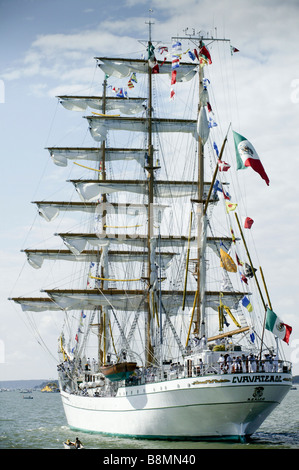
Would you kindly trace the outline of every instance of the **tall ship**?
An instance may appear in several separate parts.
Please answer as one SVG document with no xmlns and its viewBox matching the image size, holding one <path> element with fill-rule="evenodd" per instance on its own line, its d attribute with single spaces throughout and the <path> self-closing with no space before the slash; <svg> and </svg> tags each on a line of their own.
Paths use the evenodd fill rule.
<svg viewBox="0 0 299 470">
<path fill-rule="evenodd" d="M 63 286 L 60 280 L 55 288 L 44 287 L 38 297 L 16 297 L 12 299 L 26 312 L 61 312 L 63 326 L 58 342 L 58 374 L 61 398 L 70 429 L 128 437 L 152 439 L 230 439 L 244 441 L 250 437 L 283 399 L 292 386 L 291 363 L 285 359 L 283 348 L 292 330 L 274 313 L 262 268 L 257 265 L 251 249 L 252 224 L 238 198 L 244 189 L 238 182 L 238 175 L 251 172 L 266 195 L 269 179 L 260 159 L 251 142 L 226 118 L 221 122 L 220 107 L 224 105 L 223 83 L 227 81 L 225 68 L 237 51 L 228 40 L 186 30 L 184 35 L 170 38 L 168 44 L 152 41 L 152 21 L 148 20 L 148 40 L 138 42 L 139 52 L 131 57 L 95 57 L 103 79 L 101 95 L 65 95 L 57 97 L 66 110 L 83 114 L 80 123 L 88 128 L 94 145 L 86 147 L 48 147 L 50 157 L 58 167 L 74 167 L 82 177 L 66 181 L 75 190 L 69 201 L 47 200 L 34 201 L 39 214 L 49 223 L 65 214 L 80 218 L 80 229 L 54 234 L 64 241 L 63 249 L 24 249 L 29 263 L 35 269 L 46 269 L 50 262 L 72 265 L 72 273 Z M 216 75 L 214 68 L 219 58 L 223 76 Z"/>
</svg>

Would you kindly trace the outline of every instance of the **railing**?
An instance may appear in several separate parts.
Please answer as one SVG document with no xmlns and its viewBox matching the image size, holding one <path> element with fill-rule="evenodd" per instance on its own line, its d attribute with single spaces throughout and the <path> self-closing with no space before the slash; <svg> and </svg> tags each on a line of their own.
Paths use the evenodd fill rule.
<svg viewBox="0 0 299 470">
<path fill-rule="evenodd" d="M 186 378 L 192 378 L 215 375 L 254 373 L 260 373 L 264 374 L 275 373 L 291 373 L 292 367 L 291 362 L 283 360 L 257 360 L 250 363 L 249 361 L 232 363 L 217 363 L 194 365 L 189 365 L 177 364 L 174 366 L 169 365 L 163 369 L 153 367 L 146 369 L 137 369 L 137 374 L 132 376 L 124 382 L 127 388 L 129 387 Z M 97 387 L 96 383 L 92 386 L 91 381 L 88 388 L 79 390 L 75 384 L 74 380 L 68 375 L 67 379 L 68 385 L 73 382 L 72 393 L 83 395 L 89 395 L 88 390 L 93 391 L 93 396 L 115 396 L 119 387 L 123 386 L 123 381 L 110 383 L 108 382 L 109 386 L 101 387 Z"/>
<path fill-rule="evenodd" d="M 182 378 L 205 376 L 216 374 L 219 375 L 227 374 L 254 373 L 290 373 L 292 368 L 291 362 L 282 360 L 275 361 L 273 362 L 265 360 L 257 361 L 255 363 L 239 364 L 237 363 L 232 365 L 224 363 L 221 364 L 217 363 L 196 365 L 191 367 L 179 365 L 174 369 L 169 369 L 162 371 L 158 368 L 145 370 L 139 375 L 132 376 L 126 380 L 126 386 L 132 386 L 156 382 L 160 382 Z"/>
</svg>

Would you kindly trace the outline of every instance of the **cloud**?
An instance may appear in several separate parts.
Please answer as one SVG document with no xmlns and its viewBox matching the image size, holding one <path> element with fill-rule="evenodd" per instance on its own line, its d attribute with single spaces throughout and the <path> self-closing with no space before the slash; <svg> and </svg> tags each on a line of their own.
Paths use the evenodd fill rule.
<svg viewBox="0 0 299 470">
<path fill-rule="evenodd" d="M 297 30 L 296 21 L 298 10 L 297 2 L 291 2 L 286 5 L 278 2 L 276 8 L 269 8 L 269 2 L 265 2 L 256 9 L 252 3 L 244 2 L 241 8 L 239 2 L 230 1 L 229 15 L 225 8 L 226 2 L 204 0 L 199 3 L 195 0 L 186 0 L 183 9 L 181 0 L 173 0 L 171 12 L 165 15 L 170 6 L 165 2 L 153 2 L 153 30 L 159 39 L 170 41 L 171 35 L 183 31 L 188 24 L 192 25 L 197 12 L 205 11 L 204 19 L 201 16 L 201 27 L 210 30 L 210 26 L 221 18 L 221 27 L 218 32 L 211 30 L 211 34 L 224 34 L 227 30 L 231 33 L 238 46 L 242 51 L 240 62 L 244 64 L 244 86 L 256 86 L 256 93 L 260 94 L 276 79 L 278 63 L 287 63 L 289 57 L 293 57 L 297 42 Z M 93 70 L 91 58 L 99 54 L 113 56 L 136 53 L 136 34 L 146 38 L 147 34 L 145 20 L 132 16 L 122 17 L 110 17 L 103 19 L 96 30 L 87 30 L 75 33 L 63 33 L 39 35 L 32 43 L 23 60 L 18 62 L 15 67 L 2 72 L 3 79 L 8 81 L 26 78 L 37 80 L 41 77 L 66 82 L 72 87 L 76 82 L 88 83 Z M 257 48 L 252 46 L 251 35 L 244 34 L 244 22 L 246 18 L 246 31 L 255 30 Z M 295 69 L 289 68 L 289 81 L 296 78 Z M 291 39 L 286 46 L 284 37 L 286 28 Z M 265 61 L 267 61 L 267 72 L 270 79 L 265 78 Z M 127 6 L 134 7 L 134 1 L 128 1 Z M 260 63 L 260 71 L 256 68 Z"/>
<path fill-rule="evenodd" d="M 74 95 L 79 94 L 77 95 L 84 94 L 84 93 L 86 89 L 86 83 L 79 83 L 72 85 L 66 84 L 55 87 L 48 90 L 48 96 L 53 97 L 65 95 L 66 93 L 70 95 Z M 80 73 L 81 75 L 81 70 Z"/>
<path fill-rule="evenodd" d="M 37 84 L 33 84 L 30 86 L 31 94 L 36 97 L 40 97 L 44 96 L 45 92 L 45 91 L 47 88 L 47 84 L 45 83 L 41 83 Z"/>
<path fill-rule="evenodd" d="M 128 7 L 133 7 L 137 5 L 143 4 L 147 4 L 148 2 L 148 0 L 125 0 L 125 5 Z"/>
<path fill-rule="evenodd" d="M 90 84 L 90 80 L 94 73 L 97 63 L 92 59 L 98 55 L 98 50 L 103 55 L 117 55 L 120 51 L 123 55 L 127 49 L 131 51 L 136 48 L 136 40 L 125 34 L 129 30 L 132 34 L 136 20 L 132 18 L 128 21 L 122 20 L 114 22 L 107 21 L 100 25 L 96 31 L 85 31 L 74 34 L 50 34 L 38 36 L 26 53 L 23 60 L 19 61 L 12 67 L 8 68 L 2 72 L 1 76 L 5 81 L 30 80 L 29 91 L 37 96 L 51 95 L 51 91 L 46 87 L 46 83 L 51 87 L 51 81 L 59 82 L 64 85 L 65 92 L 81 82 L 80 87 L 85 88 Z M 43 83 L 35 83 L 42 79 Z M 119 49 L 122 44 L 122 50 Z"/>
</svg>

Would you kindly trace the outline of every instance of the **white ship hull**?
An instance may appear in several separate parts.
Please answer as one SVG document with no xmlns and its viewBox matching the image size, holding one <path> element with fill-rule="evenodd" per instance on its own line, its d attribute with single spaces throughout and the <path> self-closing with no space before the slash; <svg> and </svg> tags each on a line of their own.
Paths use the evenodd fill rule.
<svg viewBox="0 0 299 470">
<path fill-rule="evenodd" d="M 214 375 L 202 377 L 193 377 L 119 388 L 116 397 L 89 397 L 61 392 L 62 400 L 68 423 L 71 428 L 89 432 L 102 433 L 127 437 L 158 439 L 244 439 L 254 433 L 275 407 L 280 403 L 291 387 L 291 375 L 287 373 L 263 373 L 249 374 L 240 374 Z"/>
</svg>

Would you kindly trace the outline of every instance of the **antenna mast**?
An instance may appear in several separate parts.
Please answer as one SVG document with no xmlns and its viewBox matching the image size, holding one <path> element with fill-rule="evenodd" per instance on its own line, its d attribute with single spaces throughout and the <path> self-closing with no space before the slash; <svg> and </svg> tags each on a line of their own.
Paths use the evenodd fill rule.
<svg viewBox="0 0 299 470">
<path fill-rule="evenodd" d="M 149 21 L 145 23 L 149 25 L 149 37 L 148 41 L 151 42 L 152 38 L 151 39 L 151 34 L 152 30 L 151 25 L 154 24 L 151 20 L 151 15 L 153 12 L 153 10 L 151 9 L 149 9 Z"/>
</svg>

